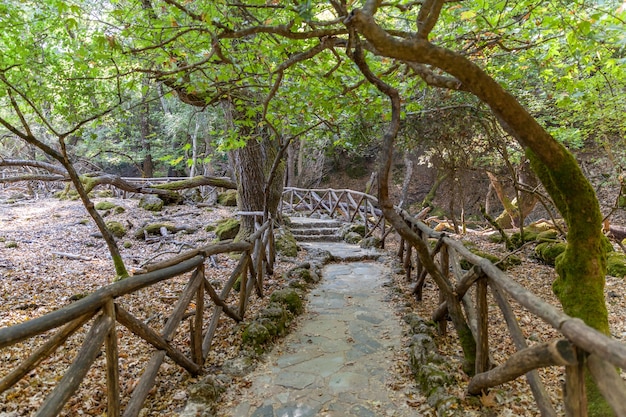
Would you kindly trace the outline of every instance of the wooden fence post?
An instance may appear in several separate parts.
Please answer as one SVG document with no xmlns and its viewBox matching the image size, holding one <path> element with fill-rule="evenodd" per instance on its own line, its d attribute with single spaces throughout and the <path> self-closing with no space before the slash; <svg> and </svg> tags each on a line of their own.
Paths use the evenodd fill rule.
<svg viewBox="0 0 626 417">
<path fill-rule="evenodd" d="M 585 361 L 584 352 L 578 348 L 574 347 L 578 357 L 578 364 L 565 367 L 565 384 L 563 390 L 565 413 L 566 417 L 587 417 L 587 403 L 584 373 Z"/>
<path fill-rule="evenodd" d="M 204 301 L 204 294 L 205 290 L 204 285 L 205 278 L 204 269 L 204 264 L 201 264 L 198 268 L 198 277 L 195 279 L 200 279 L 201 282 L 196 293 L 196 306 L 193 325 L 191 329 L 191 349 L 192 361 L 193 361 L 200 366 L 202 366 L 204 362 L 204 357 L 202 351 L 202 331 L 203 323 Z"/>
<path fill-rule="evenodd" d="M 449 256 L 448 249 L 447 245 L 443 244 L 440 251 L 440 269 L 444 278 L 448 280 L 449 274 Z M 439 333 L 442 335 L 447 335 L 447 322 L 446 317 L 438 322 Z M 439 290 L 439 305 L 447 300 L 445 296 L 442 287 Z"/>
<path fill-rule="evenodd" d="M 104 306 L 104 313 L 112 319 L 111 327 L 105 339 L 107 378 L 107 404 L 108 402 L 107 413 L 107 417 L 119 417 L 121 412 L 120 407 L 119 367 L 119 357 L 116 326 L 116 317 L 114 301 L 111 297 Z"/>
<path fill-rule="evenodd" d="M 489 351 L 488 328 L 488 318 L 487 287 L 488 281 L 486 277 L 480 277 L 476 283 L 476 301 L 477 317 L 478 321 L 477 326 L 477 338 L 476 342 L 477 346 L 476 361 L 476 374 L 484 372 L 489 369 Z"/>
</svg>

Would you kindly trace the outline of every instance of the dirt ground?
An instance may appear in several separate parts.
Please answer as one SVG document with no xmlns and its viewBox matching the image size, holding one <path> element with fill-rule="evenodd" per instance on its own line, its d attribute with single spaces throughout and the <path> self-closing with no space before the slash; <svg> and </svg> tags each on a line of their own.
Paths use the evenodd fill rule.
<svg viewBox="0 0 626 417">
<path fill-rule="evenodd" d="M 79 202 L 49 198 L 21 200 L 8 204 L 9 194 L 0 195 L 0 327 L 9 326 L 47 313 L 70 303 L 74 299 L 110 283 L 115 275 L 103 241 L 97 234 L 97 229 Z M 211 243 L 215 236 L 204 227 L 216 223 L 218 219 L 234 215 L 232 209 L 221 207 L 172 206 L 157 214 L 137 208 L 137 200 L 107 198 L 94 201 L 106 200 L 125 208 L 125 213 L 107 215 L 105 221 L 116 220 L 130 228 L 128 234 L 119 240 L 123 256 L 129 268 L 140 268 L 145 262 L 163 260 L 179 252 Z M 0 417 L 30 416 L 58 381 L 79 348 L 84 334 L 80 332 L 71 337 L 66 345 L 24 378 L 13 388 L 0 395 Z M 537 416 L 527 384 L 522 378 L 497 388 L 481 398 L 466 398 L 464 390 L 468 379 L 459 371 L 456 377 L 458 384 L 452 388 L 466 407 L 479 415 L 508 416 Z M 159 373 L 157 386 L 151 393 L 144 416 L 171 415 L 182 408 L 187 398 L 186 386 L 197 381 L 168 360 Z M 184 284 L 185 279 L 175 279 L 124 298 L 124 307 L 145 322 L 163 323 Z M 70 401 L 62 415 L 102 415 L 106 404 L 106 379 L 104 375 L 104 358 L 101 354 L 81 389 Z M 127 395 L 133 389 L 153 349 L 119 325 L 120 360 L 122 392 Z M 508 272 L 522 285 L 553 304 L 558 305 L 550 287 L 555 275 L 554 269 L 536 262 L 529 247 L 519 252 L 523 262 Z M 207 371 L 216 370 L 224 361 L 238 354 L 239 329 L 229 318 L 221 318 L 215 344 L 207 361 Z M 626 342 L 626 293 L 622 279 L 607 277 L 606 292 L 613 337 Z M 504 321 L 494 302 L 490 299 L 491 352 L 496 363 L 501 363 L 514 349 L 506 334 Z M 398 274 L 395 281 L 406 291 L 396 300 L 405 312 L 414 311 L 427 318 L 438 303 L 438 295 L 433 283 L 427 280 L 424 300 L 418 303 L 408 295 L 410 285 Z M 4 376 L 46 338 L 41 336 L 0 351 L 0 377 Z M 165 236 L 146 242 L 133 237 L 134 232 L 146 222 L 168 222 L 196 231 Z M 518 318 L 530 344 L 557 337 L 553 330 L 535 320 L 519 306 L 515 306 Z M 207 272 L 209 280 L 217 285 L 227 279 L 236 261 L 221 255 Z M 540 372 L 556 405 L 560 407 L 562 376 L 558 368 Z M 302 259 L 279 258 L 275 274 L 267 280 L 268 293 L 284 284 L 280 274 Z M 454 332 L 439 340 L 441 353 L 458 362 L 460 355 Z M 489 243 L 478 232 L 463 237 L 496 254 L 503 254 L 503 246 Z M 399 385 L 411 383 L 405 356 L 398 358 Z M 431 415 L 425 403 L 407 399 L 420 415 Z M 266 302 L 253 297 L 250 316 Z M 188 336 L 179 333 L 174 340 L 182 346 L 189 343 Z M 233 380 L 234 389 L 247 380 Z"/>
</svg>

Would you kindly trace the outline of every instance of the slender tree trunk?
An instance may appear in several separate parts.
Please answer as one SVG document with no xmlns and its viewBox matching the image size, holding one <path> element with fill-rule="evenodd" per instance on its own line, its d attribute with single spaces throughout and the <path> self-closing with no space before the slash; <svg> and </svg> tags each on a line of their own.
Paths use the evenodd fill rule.
<svg viewBox="0 0 626 417">
<path fill-rule="evenodd" d="M 142 150 L 144 155 L 142 163 L 142 173 L 145 178 L 153 178 L 153 162 L 151 153 L 150 132 L 150 124 L 149 119 L 150 111 L 147 93 L 143 97 L 143 104 L 140 109 L 140 129 Z M 147 87 L 148 85 L 148 81 L 144 79 L 143 85 Z"/>
</svg>

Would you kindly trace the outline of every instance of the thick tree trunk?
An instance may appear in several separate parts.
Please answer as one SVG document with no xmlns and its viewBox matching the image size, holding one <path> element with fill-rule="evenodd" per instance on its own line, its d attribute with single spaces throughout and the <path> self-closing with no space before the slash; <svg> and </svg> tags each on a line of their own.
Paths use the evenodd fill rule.
<svg viewBox="0 0 626 417">
<path fill-rule="evenodd" d="M 490 107 L 506 131 L 510 131 L 525 150 L 531 161 L 533 168 L 548 191 L 568 225 L 568 247 L 557 264 L 558 279 L 554 283 L 554 289 L 567 315 L 581 318 L 589 325 L 604 333 L 609 334 L 608 316 L 603 293 L 606 270 L 605 238 L 601 231 L 602 219 L 598 202 L 593 188 L 583 174 L 574 157 L 542 127 L 516 99 L 478 66 L 459 53 L 431 44 L 428 40 L 428 33 L 438 20 L 440 8 L 422 9 L 419 14 L 427 24 L 420 27 L 420 32 L 414 37 L 401 38 L 393 36 L 378 25 L 373 17 L 378 5 L 375 0 L 367 0 L 362 9 L 354 9 L 345 23 L 365 38 L 378 55 L 409 62 L 430 65 L 452 75 L 454 79 L 435 76 L 429 81 L 452 89 L 469 91 Z M 611 415 L 607 405 L 600 402 L 593 406 L 606 408 L 595 415 Z M 425 6 L 431 7 L 431 2 L 426 2 Z"/>
</svg>

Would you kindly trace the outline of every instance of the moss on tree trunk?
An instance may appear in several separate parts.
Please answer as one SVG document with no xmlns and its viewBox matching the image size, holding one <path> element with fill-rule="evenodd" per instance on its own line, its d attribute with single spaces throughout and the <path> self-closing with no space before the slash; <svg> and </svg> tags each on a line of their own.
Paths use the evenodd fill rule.
<svg viewBox="0 0 626 417">
<path fill-rule="evenodd" d="M 591 185 L 585 177 L 571 154 L 566 152 L 567 156 L 561 163 L 548 169 L 533 152 L 527 151 L 534 170 L 552 197 L 560 212 L 566 221 L 568 227 L 566 251 L 556 259 L 556 269 L 558 276 L 553 283 L 553 290 L 561 303 L 565 313 L 571 316 L 580 318 L 588 325 L 605 334 L 610 335 L 607 310 L 604 295 L 606 268 L 606 239 L 601 232 L 602 218 L 597 198 Z M 614 415 L 611 409 L 599 392 L 587 370 L 585 376 L 588 399 L 588 410 L 589 416 L 601 417 Z"/>
</svg>

